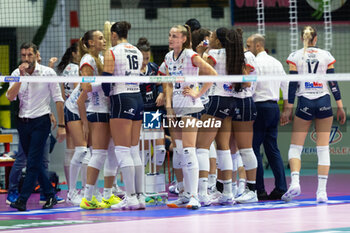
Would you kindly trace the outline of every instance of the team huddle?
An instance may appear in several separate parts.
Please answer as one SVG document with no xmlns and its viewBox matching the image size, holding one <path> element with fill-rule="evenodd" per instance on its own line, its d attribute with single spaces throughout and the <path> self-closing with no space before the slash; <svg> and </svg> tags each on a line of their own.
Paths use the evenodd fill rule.
<svg viewBox="0 0 350 233">
<path fill-rule="evenodd" d="M 333 119 L 329 87 L 338 106 L 337 117 L 342 125 L 345 121 L 345 115 L 337 82 L 294 82 L 278 81 L 233 83 L 220 81 L 220 75 L 285 74 L 281 63 L 265 52 L 265 38 L 258 34 L 252 35 L 243 43 L 242 30 L 222 27 L 212 31 L 186 24 L 173 26 L 169 32 L 169 50 L 160 66 L 150 61 L 151 55 L 150 45 L 146 38 L 140 38 L 136 46 L 128 43 L 127 38 L 132 25 L 124 20 L 113 24 L 106 23 L 104 32 L 93 30 L 86 32 L 79 42 L 69 47 L 57 68 L 58 75 L 67 76 L 151 76 L 156 75 L 179 76 L 198 76 L 198 82 L 183 82 L 170 84 L 158 83 L 66 83 L 61 86 L 61 94 L 64 101 L 64 116 L 67 148 L 65 152 L 64 169 L 69 189 L 66 202 L 85 209 L 111 208 L 115 210 L 136 209 L 146 209 L 146 202 L 143 166 L 148 163 L 155 163 L 159 172 L 164 162 L 166 152 L 165 139 L 157 139 L 153 149 L 156 159 L 151 159 L 149 147 L 143 164 L 140 155 L 140 133 L 144 112 L 161 112 L 168 122 L 179 121 L 204 121 L 211 119 L 221 122 L 220 127 L 197 127 L 193 124 L 189 127 L 169 127 L 169 133 L 173 150 L 172 164 L 176 177 L 176 183 L 168 189 L 178 195 L 178 199 L 167 203 L 167 207 L 195 209 L 213 204 L 230 205 L 237 203 L 252 203 L 264 199 L 263 169 L 260 148 L 262 144 L 274 174 L 276 187 L 268 198 L 290 201 L 301 193 L 299 178 L 302 148 L 311 123 L 315 119 L 317 138 L 318 174 L 317 203 L 328 202 L 326 186 L 330 164 L 329 145 L 329 135 Z M 290 74 L 317 74 L 334 73 L 335 58 L 328 52 L 316 47 L 317 35 L 314 27 L 306 26 L 302 32 L 304 48 L 294 52 L 287 59 Z M 293 120 L 293 130 L 288 157 L 291 170 L 291 184 L 287 189 L 283 164 L 277 144 L 277 124 L 285 125 L 291 122 L 295 97 L 299 97 Z M 103 196 L 99 192 L 97 186 L 98 174 L 103 169 L 104 185 Z M 119 170 L 123 176 L 124 192 L 119 191 L 115 181 Z M 200 75 L 218 76 L 210 83 L 201 83 Z M 283 111 L 280 117 L 278 102 L 281 88 L 283 95 Z M 82 178 L 83 189 L 79 191 L 75 188 L 80 173 Z M 60 92 L 57 87 L 50 92 Z M 19 75 L 16 70 L 12 75 Z"/>
</svg>

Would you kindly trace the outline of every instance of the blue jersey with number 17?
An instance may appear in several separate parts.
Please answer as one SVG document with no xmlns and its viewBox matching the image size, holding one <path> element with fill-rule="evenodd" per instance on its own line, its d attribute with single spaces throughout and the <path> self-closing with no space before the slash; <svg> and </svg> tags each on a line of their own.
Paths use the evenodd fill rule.
<svg viewBox="0 0 350 233">
<path fill-rule="evenodd" d="M 121 43 L 111 48 L 110 47 L 110 51 L 114 60 L 114 69 L 113 76 L 140 76 L 141 72 L 141 68 L 143 59 L 142 53 L 134 46 L 128 43 Z M 125 83 L 113 83 L 112 88 L 111 94 L 114 95 L 124 93 L 134 93 L 140 91 L 139 87 L 139 83 L 134 83 L 129 82 Z"/>
<path fill-rule="evenodd" d="M 304 49 L 297 50 L 296 52 L 291 53 L 287 59 L 286 63 L 295 65 L 297 68 L 298 74 L 326 74 L 328 67 L 336 62 L 335 58 L 327 51 L 314 47 L 308 47 L 304 53 Z M 327 82 L 328 81 L 309 81 L 305 82 L 299 82 L 299 86 L 296 95 L 298 96 L 302 96 L 309 99 L 316 99 L 330 93 L 329 92 Z"/>
</svg>

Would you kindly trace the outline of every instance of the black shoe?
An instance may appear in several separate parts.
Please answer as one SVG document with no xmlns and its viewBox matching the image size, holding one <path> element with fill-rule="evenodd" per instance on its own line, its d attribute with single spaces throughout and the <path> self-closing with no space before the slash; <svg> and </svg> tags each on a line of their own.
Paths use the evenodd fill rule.
<svg viewBox="0 0 350 233">
<path fill-rule="evenodd" d="M 48 198 L 46 202 L 43 206 L 42 209 L 52 209 L 54 205 L 58 204 L 57 203 L 57 199 L 55 197 L 51 197 L 49 198 Z"/>
<path fill-rule="evenodd" d="M 11 203 L 10 206 L 10 207 L 15 208 L 20 211 L 26 211 L 26 202 L 25 202 L 22 200 L 18 198 L 16 201 L 16 202 Z"/>
<path fill-rule="evenodd" d="M 285 191 L 281 191 L 275 188 L 269 195 L 268 198 L 270 200 L 281 200 L 281 197 L 284 195 Z"/>
<path fill-rule="evenodd" d="M 264 192 L 257 192 L 258 201 L 259 200 L 269 200 L 268 197 L 268 195 L 266 191 L 262 191 Z"/>
</svg>

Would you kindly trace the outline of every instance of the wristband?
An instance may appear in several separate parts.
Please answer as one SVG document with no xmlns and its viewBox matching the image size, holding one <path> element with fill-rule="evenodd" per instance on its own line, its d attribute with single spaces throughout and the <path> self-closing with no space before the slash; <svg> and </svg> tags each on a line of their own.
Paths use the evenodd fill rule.
<svg viewBox="0 0 350 233">
<path fill-rule="evenodd" d="M 57 126 L 61 128 L 65 128 L 65 125 L 63 124 L 58 124 Z"/>
</svg>

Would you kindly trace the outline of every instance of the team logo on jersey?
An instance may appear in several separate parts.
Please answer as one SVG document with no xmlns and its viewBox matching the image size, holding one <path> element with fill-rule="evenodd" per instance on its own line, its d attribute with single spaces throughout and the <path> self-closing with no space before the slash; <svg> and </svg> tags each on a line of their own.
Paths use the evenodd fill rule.
<svg viewBox="0 0 350 233">
<path fill-rule="evenodd" d="M 224 90 L 228 92 L 231 92 L 233 90 L 232 85 L 224 84 L 223 87 Z"/>
<path fill-rule="evenodd" d="M 306 89 L 313 88 L 323 88 L 323 84 L 318 82 L 305 82 L 305 87 Z"/>
<path fill-rule="evenodd" d="M 342 136 L 342 132 L 340 131 L 338 126 L 332 126 L 330 133 L 329 144 L 334 144 L 339 142 L 340 140 L 341 142 Z M 316 136 L 316 132 L 317 131 L 313 130 L 310 135 L 311 140 L 315 142 L 316 142 L 317 138 Z"/>
<path fill-rule="evenodd" d="M 161 127 L 161 114 L 158 109 L 156 112 L 144 112 L 143 119 L 143 125 L 144 129 L 160 129 Z"/>
</svg>

